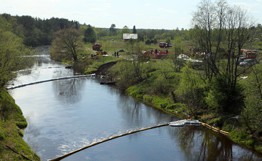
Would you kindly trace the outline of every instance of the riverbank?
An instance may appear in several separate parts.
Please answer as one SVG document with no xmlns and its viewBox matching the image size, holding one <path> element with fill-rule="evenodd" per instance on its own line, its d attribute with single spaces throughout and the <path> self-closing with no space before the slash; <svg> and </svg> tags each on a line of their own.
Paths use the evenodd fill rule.
<svg viewBox="0 0 262 161">
<path fill-rule="evenodd" d="M 235 126 L 233 122 L 226 122 L 222 127 L 217 125 L 221 122 L 223 118 L 221 117 L 226 117 L 228 116 L 224 116 L 218 117 L 212 116 L 211 117 L 212 113 L 202 113 L 202 111 L 199 115 L 193 116 L 191 116 L 185 105 L 182 103 L 174 103 L 170 96 L 161 96 L 157 95 L 151 96 L 147 94 L 145 94 L 141 93 L 146 89 L 140 88 L 142 87 L 138 84 L 130 87 L 126 90 L 126 93 L 131 96 L 137 100 L 166 113 L 173 115 L 181 119 L 195 118 L 200 120 L 202 122 L 202 126 L 203 126 L 211 130 L 216 133 L 223 135 L 228 138 L 232 141 L 249 149 L 254 150 L 259 153 L 262 153 L 262 146 L 261 142 L 262 141 L 257 138 L 252 137 L 252 136 L 247 134 L 241 126 L 239 126 L 233 127 Z"/>
<path fill-rule="evenodd" d="M 40 159 L 31 149 L 25 142 L 22 137 L 23 135 L 23 130 L 27 125 L 26 119 L 24 117 L 19 107 L 16 105 L 14 100 L 5 89 L 1 89 L 0 92 L 0 108 L 1 112 L 0 127 L 0 161 L 21 161 L 26 160 L 39 161 Z"/>
<path fill-rule="evenodd" d="M 121 90 L 131 96 L 137 100 L 142 102 L 166 113 L 168 113 L 182 119 L 189 118 L 197 119 L 204 123 L 206 127 L 215 132 L 221 133 L 236 143 L 244 146 L 248 148 L 256 151 L 262 154 L 262 146 L 261 139 L 254 137 L 247 132 L 240 119 L 239 116 L 237 117 L 231 114 L 218 114 L 213 110 L 206 108 L 196 107 L 198 108 L 192 107 L 190 109 L 186 103 L 184 98 L 179 98 L 178 94 L 173 91 L 178 91 L 179 87 L 179 83 L 183 76 L 182 76 L 181 72 L 176 72 L 172 69 L 170 69 L 169 65 L 172 67 L 170 60 L 154 60 L 140 66 L 141 70 L 144 70 L 140 77 L 142 77 L 141 82 L 134 79 L 135 76 L 130 69 L 134 64 L 127 65 L 128 62 L 121 62 L 112 67 L 112 69 L 108 69 L 108 73 L 116 82 L 116 86 Z M 200 102 L 203 98 L 199 98 Z M 161 68 L 162 65 L 165 69 Z M 134 80 L 132 83 L 132 79 Z M 142 75 L 145 74 L 146 76 Z"/>
</svg>

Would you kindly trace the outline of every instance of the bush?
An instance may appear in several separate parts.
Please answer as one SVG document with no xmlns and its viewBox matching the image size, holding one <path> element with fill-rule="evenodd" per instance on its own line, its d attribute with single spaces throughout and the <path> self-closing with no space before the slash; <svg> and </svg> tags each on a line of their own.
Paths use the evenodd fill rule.
<svg viewBox="0 0 262 161">
<path fill-rule="evenodd" d="M 173 110 L 181 108 L 185 108 L 185 105 L 182 103 L 175 103 L 173 104 L 169 104 L 166 108 L 166 109 Z"/>
<path fill-rule="evenodd" d="M 241 120 L 246 129 L 251 133 L 257 135 L 255 136 L 261 137 L 262 129 L 262 116 L 261 118 L 262 112 L 261 108 L 262 106 L 262 92 L 261 94 L 262 88 L 262 65 L 258 65 L 252 68 L 252 72 L 248 78 L 243 83 L 245 95 L 245 107 L 241 114 Z"/>
<path fill-rule="evenodd" d="M 145 63 L 137 61 L 120 61 L 109 70 L 111 76 L 112 75 L 116 80 L 117 86 L 118 86 L 120 90 L 124 91 L 129 87 L 144 80 L 148 75 L 147 74 L 147 68 Z"/>
<path fill-rule="evenodd" d="M 253 147 L 255 142 L 254 141 L 251 135 L 248 135 L 244 129 L 235 129 L 234 131 L 230 132 L 230 138 L 234 141 L 240 144 L 250 146 L 248 147 Z"/>
<path fill-rule="evenodd" d="M 21 129 L 23 129 L 27 127 L 27 122 L 25 121 L 19 121 L 21 122 L 16 122 L 17 127 Z"/>
<path fill-rule="evenodd" d="M 154 94 L 166 94 L 170 93 L 172 89 L 171 86 L 171 85 L 167 79 L 161 75 L 159 75 L 154 81 L 152 84 L 152 90 Z"/>
<path fill-rule="evenodd" d="M 186 66 L 182 68 L 182 71 L 179 85 L 176 91 L 177 96 L 179 96 L 180 100 L 187 105 L 189 112 L 190 110 L 191 115 L 196 115 L 197 111 L 199 111 L 200 108 L 204 108 L 206 106 L 204 100 L 205 89 L 205 85 L 203 81 L 203 79 L 201 79 L 201 74 L 196 72 L 196 71 L 188 66 Z"/>
<path fill-rule="evenodd" d="M 206 95 L 205 100 L 206 103 L 210 109 L 214 109 L 215 110 L 219 113 L 223 113 L 240 114 L 241 111 L 244 103 L 242 102 L 244 101 L 243 90 L 239 84 L 235 85 L 237 86 L 231 86 L 233 85 L 227 83 L 227 79 L 223 76 L 219 76 L 219 77 L 214 78 L 209 85 L 209 89 Z"/>
<path fill-rule="evenodd" d="M 0 128 L 0 141 L 1 141 L 5 139 L 5 135 L 3 130 L 4 129 Z"/>
<path fill-rule="evenodd" d="M 145 103 L 150 103 L 150 105 L 153 101 L 153 97 L 149 95 L 144 95 L 143 97 L 143 101 L 147 102 Z"/>
</svg>

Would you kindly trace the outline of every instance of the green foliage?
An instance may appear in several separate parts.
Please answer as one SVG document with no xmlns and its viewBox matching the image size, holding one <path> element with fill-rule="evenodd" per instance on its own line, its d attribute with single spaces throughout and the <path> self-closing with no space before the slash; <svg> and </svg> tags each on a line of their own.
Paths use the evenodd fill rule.
<svg viewBox="0 0 262 161">
<path fill-rule="evenodd" d="M 12 16 L 8 14 L 0 14 L 0 19 L 3 19 L 9 23 L 8 26 L 8 31 L 10 31 L 14 33 L 23 39 L 23 42 L 25 45 L 34 47 L 42 45 L 50 45 L 54 33 L 59 30 L 67 28 L 79 28 L 79 23 L 75 21 L 70 21 L 66 19 L 54 18 L 42 20 L 38 18 L 34 18 L 30 16 Z M 1 29 L 1 26 L 5 25 L 5 23 L 1 23 L 0 27 Z"/>
<path fill-rule="evenodd" d="M 248 43 L 253 41 L 255 31 L 252 23 L 248 17 L 247 12 L 239 7 L 229 5 L 226 1 L 222 0 L 215 2 L 202 0 L 193 16 L 192 23 L 193 21 L 194 28 L 191 34 L 196 47 L 200 52 L 204 50 L 207 54 L 203 62 L 204 66 L 205 77 L 208 81 L 209 85 L 205 99 L 206 102 L 210 108 L 215 110 L 220 113 L 224 113 L 239 114 L 243 107 L 243 96 L 242 89 L 238 82 L 241 71 L 237 64 L 238 59 L 241 55 L 241 49 L 249 44 Z"/>
<path fill-rule="evenodd" d="M 248 135 L 244 129 L 235 129 L 234 131 L 230 132 L 230 138 L 234 141 L 240 144 L 245 145 L 250 147 L 254 147 L 254 140 L 251 135 Z"/>
<path fill-rule="evenodd" d="M 90 25 L 88 25 L 86 31 L 85 29 L 84 37 L 84 41 L 87 42 L 91 43 L 95 43 L 97 38 L 96 39 L 96 34 L 92 26 Z"/>
<path fill-rule="evenodd" d="M 229 85 L 225 77 L 215 77 L 209 85 L 209 89 L 206 95 L 205 100 L 209 108 L 215 110 L 220 113 L 228 113 L 239 114 L 242 108 L 243 104 L 244 97 L 243 94 L 243 90 L 239 84 L 238 83 L 236 87 L 232 87 L 230 83 Z"/>
<path fill-rule="evenodd" d="M 88 65 L 85 66 L 85 68 L 84 73 L 86 74 L 90 74 L 96 72 L 98 68 L 102 65 L 110 62 L 114 62 L 117 61 L 117 58 L 110 56 L 96 56 L 93 61 L 91 60 L 82 60 L 86 62 L 89 61 L 90 61 Z"/>
<path fill-rule="evenodd" d="M 171 109 L 171 107 L 174 107 L 170 104 L 172 104 L 172 100 L 168 97 L 165 97 L 157 95 L 150 95 L 144 92 L 145 87 L 143 85 L 139 84 L 140 85 L 134 85 L 130 87 L 127 89 L 127 93 L 132 96 L 139 100 L 140 100 L 148 104 L 152 105 L 157 108 L 162 109 L 168 108 Z"/>
<path fill-rule="evenodd" d="M 147 39 L 145 42 L 146 45 L 157 44 L 157 39 Z"/>
<path fill-rule="evenodd" d="M 124 26 L 121 32 L 122 34 L 126 33 L 130 33 L 130 29 L 126 26 Z"/>
<path fill-rule="evenodd" d="M 169 84 L 168 80 L 163 76 L 160 75 L 152 84 L 153 90 L 152 88 L 153 93 L 164 94 L 169 94 L 167 93 L 171 92 L 172 88 L 170 88 L 171 84 Z"/>
<path fill-rule="evenodd" d="M 36 155 L 25 142 L 21 136 L 20 132 L 17 128 L 25 128 L 27 124 L 25 118 L 24 118 L 20 109 L 15 103 L 15 102 L 11 96 L 10 96 L 6 90 L 2 89 L 0 91 L 0 106 L 8 108 L 7 113 L 5 113 L 5 118 L 4 120 L 1 116 L 0 119 L 0 160 L 11 160 L 18 161 L 29 160 L 22 156 L 25 156 L 31 160 L 37 161 L 41 159 L 37 156 Z M 17 152 L 18 153 L 14 153 L 12 150 L 13 150 Z M 10 148 L 12 149 L 11 151 Z"/>
<path fill-rule="evenodd" d="M 21 123 L 26 121 L 24 117 L 22 116 L 22 112 L 19 107 L 15 104 L 15 102 L 11 96 L 3 89 L 1 89 L 0 94 L 0 113 L 1 111 L 0 119 L 5 121 L 11 119 Z"/>
<path fill-rule="evenodd" d="M 151 103 L 152 99 L 151 100 L 151 96 L 147 95 L 144 90 L 144 86 L 141 84 L 135 84 L 137 85 L 133 85 L 129 87 L 128 88 L 126 91 L 128 94 L 137 99 L 141 101 L 144 100 L 148 102 L 146 103 Z"/>
<path fill-rule="evenodd" d="M 0 127 L 0 141 L 4 140 L 6 136 L 5 135 L 3 127 L 2 129 L 2 124 Z M 0 149 L 0 151 L 1 151 L 1 150 Z"/>
<path fill-rule="evenodd" d="M 17 127 L 21 129 L 22 129 L 26 128 L 28 124 L 27 123 L 26 121 L 18 121 L 20 122 L 16 122 Z"/>
<path fill-rule="evenodd" d="M 136 27 L 134 25 L 133 28 L 132 33 L 137 33 Z"/>
<path fill-rule="evenodd" d="M 23 40 L 13 33 L 5 30 L 5 27 L 1 28 L 0 29 L 0 76 L 1 74 L 0 81 L 0 88 L 4 86 L 13 76 L 13 75 L 12 71 L 18 70 L 18 69 L 22 68 L 23 63 L 25 63 L 22 56 L 29 51 L 24 47 L 22 41 Z M 8 26 L 8 22 L 4 19 L 0 19 L 0 24 L 3 23 L 7 25 L 5 26 Z"/>
<path fill-rule="evenodd" d="M 210 125 L 214 126 L 221 127 L 223 123 L 223 119 L 220 117 L 217 117 L 207 120 L 207 123 Z"/>
<path fill-rule="evenodd" d="M 60 60 L 60 61 L 64 59 L 67 60 L 72 60 L 75 62 L 79 61 L 78 60 L 78 54 L 82 52 L 83 48 L 83 46 L 81 38 L 80 31 L 76 29 L 72 28 L 68 28 L 68 29 L 61 30 L 56 33 L 55 38 L 52 43 L 51 49 L 51 53 L 50 54 L 52 58 L 56 60 Z"/>
<path fill-rule="evenodd" d="M 112 24 L 109 29 L 110 35 L 116 35 L 117 34 L 116 25 L 114 24 Z"/>
<path fill-rule="evenodd" d="M 188 107 L 191 113 L 191 115 L 196 115 L 196 113 L 200 108 L 204 108 L 205 106 L 204 100 L 205 86 L 203 79 L 201 79 L 201 73 L 198 73 L 187 65 L 188 66 L 183 67 L 181 71 L 181 76 L 179 85 L 176 91 L 177 95 L 179 96 L 181 101 L 185 103 Z"/>
<path fill-rule="evenodd" d="M 259 138 L 260 136 L 259 135 L 262 131 L 262 116 L 261 118 L 262 112 L 261 108 L 262 106 L 262 65 L 260 64 L 252 68 L 252 72 L 247 79 L 244 80 L 243 83 L 245 95 L 245 107 L 241 114 L 242 121 L 245 126 L 246 130 L 247 128 L 250 133 L 257 135 Z"/>
<path fill-rule="evenodd" d="M 124 91 L 126 89 L 130 86 L 134 84 L 138 81 L 138 79 L 136 75 L 134 67 L 132 63 L 133 62 L 121 61 L 114 66 L 110 70 L 111 74 L 115 77 L 117 78 L 117 84 L 120 89 Z"/>
<path fill-rule="evenodd" d="M 152 104 L 156 106 L 157 108 L 164 109 L 168 107 L 168 105 L 172 103 L 172 99 L 171 101 L 170 98 L 161 96 L 156 96 L 156 95 L 152 97 L 153 99 L 152 100 Z"/>
</svg>

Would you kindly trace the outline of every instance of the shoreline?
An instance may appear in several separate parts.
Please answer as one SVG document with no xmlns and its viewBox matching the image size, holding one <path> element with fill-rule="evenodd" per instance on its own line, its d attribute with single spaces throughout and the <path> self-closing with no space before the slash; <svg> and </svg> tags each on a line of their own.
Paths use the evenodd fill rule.
<svg viewBox="0 0 262 161">
<path fill-rule="evenodd" d="M 17 160 L 22 161 L 27 160 L 36 161 L 40 161 L 40 159 L 37 155 L 28 144 L 24 141 L 23 136 L 23 131 L 27 126 L 27 122 L 23 115 L 22 111 L 18 105 L 16 105 L 15 101 L 11 95 L 9 94 L 7 90 L 3 89 L 1 89 L 0 94 L 0 107 L 2 108 L 6 108 L 5 114 L 5 118 L 1 118 L 0 123 L 0 146 L 1 150 L 0 154 L 0 158 L 4 160 Z"/>
</svg>

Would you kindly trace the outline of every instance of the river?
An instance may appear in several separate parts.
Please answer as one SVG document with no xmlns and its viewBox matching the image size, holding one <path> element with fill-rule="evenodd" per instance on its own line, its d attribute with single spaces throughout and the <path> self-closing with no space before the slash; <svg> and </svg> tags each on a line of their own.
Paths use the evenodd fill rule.
<svg viewBox="0 0 262 161">
<path fill-rule="evenodd" d="M 150 107 L 136 101 L 130 97 L 122 94 L 116 89 L 110 86 L 100 85 L 96 79 L 90 77 L 86 77 L 42 83 L 15 89 L 9 91 L 22 110 L 28 122 L 28 126 L 25 130 L 24 139 L 40 157 L 43 161 L 48 160 L 82 147 L 91 143 L 113 135 L 123 133 L 129 130 L 137 129 L 171 121 L 176 120 L 176 118 Z M 202 127 L 169 127 L 167 126 L 138 133 L 127 136 L 98 145 L 82 151 L 66 158 L 63 160 L 70 161 L 159 161 L 224 160 L 262 160 L 261 156 L 252 151 L 235 144 L 223 136 L 214 133 Z M 40 48 L 35 56 L 35 64 L 32 68 L 18 72 L 18 76 L 11 84 L 18 85 L 55 78 L 74 75 L 73 69 L 66 69 L 62 64 L 50 60 L 49 54 L 47 48 Z"/>
</svg>

